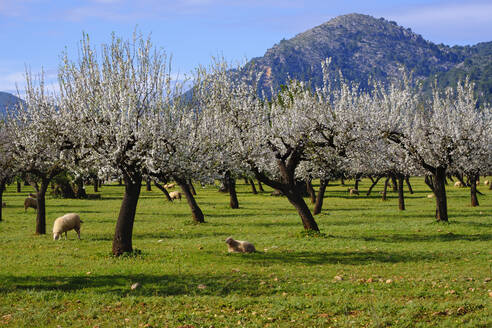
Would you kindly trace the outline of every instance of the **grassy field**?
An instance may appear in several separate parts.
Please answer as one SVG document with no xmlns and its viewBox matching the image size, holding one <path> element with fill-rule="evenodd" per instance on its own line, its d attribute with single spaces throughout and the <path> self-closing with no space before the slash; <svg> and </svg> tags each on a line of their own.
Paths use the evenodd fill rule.
<svg viewBox="0 0 492 328">
<path fill-rule="evenodd" d="M 142 191 L 133 234 L 134 246 L 141 254 L 116 259 L 110 255 L 113 231 L 124 187 L 102 186 L 102 200 L 79 200 L 47 199 L 48 233 L 55 218 L 67 212 L 78 212 L 83 220 L 81 241 L 77 240 L 75 232 L 69 232 L 69 240 L 53 241 L 50 233 L 44 236 L 35 236 L 35 213 L 31 208 L 24 214 L 23 199 L 32 188 L 26 186 L 19 195 L 11 185 L 4 196 L 7 205 L 0 227 L 0 326 L 15 327 L 341 327 L 490 327 L 492 323 L 491 296 L 492 280 L 492 191 L 481 186 L 480 207 L 470 208 L 469 189 L 448 188 L 450 224 L 436 224 L 433 218 L 436 200 L 427 198 L 429 191 L 422 179 L 414 178 L 415 195 L 406 194 L 407 211 L 398 211 L 396 193 L 390 193 L 389 201 L 381 202 L 378 193 L 382 186 L 376 187 L 371 197 L 348 197 L 347 187 L 332 183 L 327 190 L 323 213 L 316 218 L 323 235 L 304 236 L 300 219 L 286 199 L 270 196 L 268 192 L 253 196 L 249 187 L 238 182 L 239 210 L 228 209 L 228 195 L 219 193 L 215 187 L 197 188 L 197 200 L 205 214 L 207 223 L 199 225 L 192 224 L 186 201 L 169 203 L 156 187 L 152 192 Z M 260 252 L 252 254 L 229 254 L 224 240 L 229 236 L 252 241 Z M 359 189 L 366 191 L 370 181 L 364 180 Z M 135 290 L 130 288 L 136 281 L 142 285 Z"/>
</svg>

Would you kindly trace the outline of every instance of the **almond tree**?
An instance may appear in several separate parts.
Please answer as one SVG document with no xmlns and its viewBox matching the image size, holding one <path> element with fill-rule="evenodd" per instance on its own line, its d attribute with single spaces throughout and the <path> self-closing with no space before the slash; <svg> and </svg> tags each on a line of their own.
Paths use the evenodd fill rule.
<svg viewBox="0 0 492 328">
<path fill-rule="evenodd" d="M 296 184 L 297 175 L 296 170 L 301 162 L 306 160 L 306 152 L 313 129 L 313 124 L 304 116 L 305 111 L 311 111 L 317 103 L 317 98 L 300 82 L 293 82 L 270 101 L 263 101 L 258 95 L 256 87 L 258 79 L 250 75 L 241 78 L 229 72 L 226 64 L 222 62 L 214 66 L 209 84 L 206 88 L 209 92 L 206 98 L 207 102 L 206 106 L 209 113 L 208 118 L 216 117 L 212 122 L 216 124 L 217 131 L 221 131 L 218 145 L 227 148 L 226 153 L 247 165 L 259 181 L 282 192 L 296 209 L 300 216 L 305 229 L 319 231 L 318 225 L 303 198 Z"/>
<path fill-rule="evenodd" d="M 50 181 L 63 170 L 67 163 L 71 161 L 72 155 L 72 144 L 70 140 L 74 132 L 71 122 L 64 119 L 64 110 L 59 105 L 59 99 L 44 86 L 43 74 L 41 74 L 38 84 L 34 80 L 30 72 L 26 72 L 26 95 L 25 102 L 21 102 L 17 108 L 10 110 L 7 125 L 12 138 L 12 150 L 15 161 L 15 166 L 19 171 L 27 174 L 32 177 L 30 182 L 37 191 L 37 205 L 36 234 L 46 234 L 46 218 L 45 197 Z"/>
<path fill-rule="evenodd" d="M 447 203 L 445 184 L 446 174 L 448 170 L 453 168 L 461 158 L 471 159 L 479 154 L 474 150 L 477 140 L 485 138 L 486 142 L 490 145 L 490 133 L 484 136 L 483 132 L 486 126 L 490 127 L 491 117 L 490 108 L 482 108 L 478 107 L 472 84 L 468 82 L 458 84 L 456 90 L 448 89 L 443 92 L 435 89 L 431 100 L 427 100 L 420 97 L 418 92 L 411 88 L 407 82 L 401 86 L 392 86 L 386 90 L 381 89 L 379 96 L 375 97 L 372 112 L 375 116 L 371 119 L 380 122 L 380 131 L 384 137 L 399 147 L 409 159 L 428 173 L 431 178 L 430 185 L 436 197 L 436 221 L 448 222 Z M 486 152 L 486 156 L 490 156 L 490 146 Z"/>
<path fill-rule="evenodd" d="M 0 121 L 0 221 L 2 221 L 3 199 L 3 193 L 7 185 L 12 182 L 17 173 L 14 159 L 14 155 L 11 148 L 12 144 L 11 138 L 7 130 L 3 121 Z"/>
<path fill-rule="evenodd" d="M 147 161 L 151 152 L 154 139 L 151 133 L 151 124 L 159 110 L 165 94 L 169 92 L 170 74 L 166 69 L 166 56 L 163 51 L 155 49 L 149 40 L 144 40 L 140 35 L 134 35 L 132 42 L 122 40 L 113 35 L 111 44 L 102 46 L 100 57 L 90 44 L 88 36 L 84 35 L 79 51 L 80 57 L 78 61 L 72 61 L 65 55 L 60 70 L 60 81 L 64 106 L 70 109 L 70 121 L 77 122 L 78 129 L 73 142 L 86 160 L 94 162 L 104 176 L 106 172 L 117 171 L 118 175 L 122 176 L 125 183 L 125 192 L 117 220 L 113 242 L 113 254 L 118 255 L 133 251 L 132 242 L 133 225 L 143 177 L 147 170 Z"/>
</svg>

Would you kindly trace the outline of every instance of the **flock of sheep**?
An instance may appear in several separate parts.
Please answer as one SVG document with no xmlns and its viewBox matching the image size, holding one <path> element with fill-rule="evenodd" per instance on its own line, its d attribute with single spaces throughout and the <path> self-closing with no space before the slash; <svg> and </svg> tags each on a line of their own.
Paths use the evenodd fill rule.
<svg viewBox="0 0 492 328">
<path fill-rule="evenodd" d="M 80 230 L 82 221 L 79 214 L 75 213 L 69 213 L 55 219 L 53 226 L 53 239 L 58 240 L 65 232 L 65 239 L 67 239 L 67 231 L 74 230 L 77 234 L 80 241 Z M 247 241 L 235 240 L 231 237 L 228 237 L 225 241 L 228 246 L 228 252 L 251 253 L 257 251 L 256 250 L 253 244 Z M 37 209 L 37 203 L 36 194 L 30 193 L 24 202 L 25 212 L 29 208 Z M 181 199 L 181 193 L 178 191 L 169 192 L 171 199 Z M 163 186 L 167 189 L 173 188 L 176 185 L 174 183 Z M 6 207 L 6 203 L 2 203 L 2 207 Z"/>
</svg>

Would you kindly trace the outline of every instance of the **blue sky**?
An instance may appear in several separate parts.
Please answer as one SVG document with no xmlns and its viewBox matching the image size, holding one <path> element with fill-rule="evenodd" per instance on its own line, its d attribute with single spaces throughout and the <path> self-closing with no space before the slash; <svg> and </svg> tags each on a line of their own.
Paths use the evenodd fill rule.
<svg viewBox="0 0 492 328">
<path fill-rule="evenodd" d="M 109 42 L 112 32 L 129 39 L 136 26 L 145 35 L 151 32 L 153 42 L 173 56 L 173 72 L 188 73 L 199 64 L 205 65 L 209 63 L 211 56 L 221 55 L 230 61 L 240 61 L 263 55 L 266 50 L 283 38 L 287 39 L 339 15 L 356 12 L 389 19 L 422 35 L 425 39 L 450 45 L 465 45 L 492 40 L 492 1 L 435 1 L 405 0 L 341 1 L 245 0 L 81 0 L 77 1 L 63 0 L 0 0 L 0 91 L 15 92 L 17 83 L 22 90 L 24 74 L 26 64 L 36 73 L 42 66 L 51 82 L 55 79 L 60 54 L 66 47 L 70 53 L 76 54 L 77 45 L 83 31 L 88 33 L 95 44 Z"/>
</svg>

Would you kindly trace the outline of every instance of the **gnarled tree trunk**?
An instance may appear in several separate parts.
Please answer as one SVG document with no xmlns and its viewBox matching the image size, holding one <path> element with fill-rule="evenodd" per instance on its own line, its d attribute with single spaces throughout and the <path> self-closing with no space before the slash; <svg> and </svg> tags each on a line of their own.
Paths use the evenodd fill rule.
<svg viewBox="0 0 492 328">
<path fill-rule="evenodd" d="M 382 197 L 383 202 L 384 201 L 387 200 L 387 191 L 390 178 L 389 176 L 388 176 L 385 181 L 384 186 Z"/>
<path fill-rule="evenodd" d="M 51 180 L 46 177 L 41 177 L 41 183 L 37 192 L 37 205 L 36 228 L 36 234 L 46 234 L 46 215 L 45 198 L 46 192 L 48 188 Z"/>
<path fill-rule="evenodd" d="M 414 193 L 409 179 L 410 178 L 407 174 L 407 176 L 405 176 L 405 181 L 409 190 L 410 194 L 413 194 Z"/>
<path fill-rule="evenodd" d="M 369 196 L 371 193 L 373 188 L 374 188 L 381 178 L 381 177 L 378 176 L 374 181 L 374 179 L 370 179 L 372 180 L 372 183 L 366 194 L 366 196 Z"/>
<path fill-rule="evenodd" d="M 304 200 L 300 192 L 299 192 L 296 187 L 288 190 L 284 190 L 284 193 L 287 197 L 289 201 L 296 209 L 301 218 L 305 230 L 311 230 L 319 232 L 319 228 L 312 214 Z"/>
<path fill-rule="evenodd" d="M 315 205 L 313 210 L 313 214 L 315 215 L 321 213 L 325 191 L 328 183 L 328 180 L 324 179 L 320 179 L 320 185 L 316 199 Z"/>
<path fill-rule="evenodd" d="M 167 200 L 172 202 L 172 198 L 170 196 L 168 191 L 163 186 L 158 183 L 159 182 L 154 181 L 155 186 L 162 191 L 165 195 L 167 199 Z"/>
<path fill-rule="evenodd" d="M 262 185 L 261 181 L 257 180 L 258 182 L 258 187 L 260 192 L 264 192 L 264 189 Z M 492 187 L 492 184 L 491 185 Z"/>
<path fill-rule="evenodd" d="M 436 220 L 439 222 L 448 222 L 447 203 L 446 192 L 445 188 L 446 172 L 446 167 L 437 167 L 433 174 L 433 180 L 434 192 L 436 199 Z"/>
<path fill-rule="evenodd" d="M 312 185 L 312 179 L 307 179 L 306 182 L 306 189 L 310 197 L 311 203 L 314 204 L 316 203 L 316 196 L 315 191 Z"/>
<path fill-rule="evenodd" d="M 471 198 L 471 206 L 474 207 L 479 206 L 479 202 L 477 196 L 477 187 L 478 175 L 470 174 L 472 175 L 469 175 L 470 188 Z"/>
<path fill-rule="evenodd" d="M 252 192 L 253 194 L 257 194 L 258 193 L 256 189 L 255 184 L 253 180 L 254 179 L 249 179 L 249 183 L 251 186 Z"/>
<path fill-rule="evenodd" d="M 177 177 L 174 177 L 174 179 L 178 184 L 182 190 L 185 195 L 188 204 L 191 210 L 193 220 L 198 223 L 202 223 L 205 222 L 203 213 L 200 208 L 196 202 L 195 198 L 193 196 L 188 183 L 186 179 Z"/>
<path fill-rule="evenodd" d="M 2 221 L 3 203 L 3 193 L 5 189 L 5 185 L 6 185 L 5 181 L 0 181 L 0 222 Z"/>
<path fill-rule="evenodd" d="M 236 182 L 234 178 L 231 175 L 230 171 L 225 172 L 225 176 L 224 180 L 227 185 L 227 188 L 229 192 L 230 200 L 230 207 L 233 209 L 238 209 L 239 207 L 236 190 L 235 185 L 236 187 Z"/>
<path fill-rule="evenodd" d="M 76 189 L 76 198 L 83 199 L 87 198 L 87 196 L 86 192 L 84 188 L 83 179 L 80 177 L 79 177 L 75 179 Z"/>
<path fill-rule="evenodd" d="M 136 173 L 132 180 L 130 177 L 125 177 L 125 191 L 116 226 L 113 241 L 112 251 L 115 256 L 119 256 L 125 253 L 131 252 L 133 251 L 132 244 L 132 238 L 133 228 L 137 206 L 142 184 L 142 176 Z"/>
<path fill-rule="evenodd" d="M 398 174 L 397 176 L 398 182 L 398 192 L 399 206 L 399 210 L 405 210 L 404 193 L 403 187 L 404 183 L 404 177 L 402 174 Z"/>
<path fill-rule="evenodd" d="M 193 184 L 192 179 L 188 179 L 188 184 L 190 188 L 190 190 L 193 196 L 196 196 L 197 194 Z"/>
</svg>

